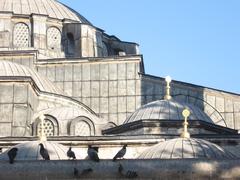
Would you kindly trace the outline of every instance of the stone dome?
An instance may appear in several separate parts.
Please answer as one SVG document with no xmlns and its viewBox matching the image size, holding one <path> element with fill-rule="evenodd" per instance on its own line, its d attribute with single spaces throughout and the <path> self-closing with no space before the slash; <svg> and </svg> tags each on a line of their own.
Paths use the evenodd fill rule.
<svg viewBox="0 0 240 180">
<path fill-rule="evenodd" d="M 39 141 L 30 141 L 32 142 L 22 143 L 17 145 L 11 148 L 18 148 L 17 157 L 16 155 L 16 160 L 42 160 L 42 158 L 40 154 L 40 150 Z M 64 160 L 68 159 L 67 155 L 66 154 L 68 150 L 68 148 L 60 144 L 52 142 L 46 141 L 47 142 L 43 142 L 44 147 L 47 149 L 51 160 Z M 8 157 L 7 152 L 9 151 L 6 151 L 0 155 L 0 160 L 8 160 Z"/>
<path fill-rule="evenodd" d="M 0 79 L 3 78 L 9 77 L 14 78 L 23 78 L 25 77 L 29 78 L 30 77 L 36 84 L 41 91 L 53 93 L 58 94 L 64 94 L 61 90 L 54 86 L 54 84 L 47 79 L 42 76 L 41 76 L 35 71 L 25 66 L 7 61 L 0 61 Z"/>
<path fill-rule="evenodd" d="M 91 24 L 88 20 L 78 13 L 65 5 L 55 0 L 0 0 L 0 12 L 12 13 L 18 15 L 25 15 L 29 16 L 33 14 L 48 16 L 52 18 L 61 19 L 59 20 L 67 19 L 83 23 Z"/>
<path fill-rule="evenodd" d="M 190 109 L 191 115 L 189 116 L 189 120 L 199 120 L 204 121 L 209 123 L 213 123 L 213 121 L 199 108 L 191 104 L 187 103 L 178 102 L 174 100 L 158 100 L 145 105 L 136 110 L 132 115 L 128 117 L 124 123 L 124 124 L 133 122 L 141 120 L 176 120 L 183 121 L 182 111 L 186 108 Z"/>
<path fill-rule="evenodd" d="M 236 158 L 236 156 L 217 145 L 202 139 L 186 138 L 176 138 L 178 139 L 167 140 L 169 141 L 162 142 L 154 146 L 147 149 L 142 153 L 140 155 L 137 159 L 182 159 L 193 158 L 220 159 L 229 159 Z"/>
</svg>

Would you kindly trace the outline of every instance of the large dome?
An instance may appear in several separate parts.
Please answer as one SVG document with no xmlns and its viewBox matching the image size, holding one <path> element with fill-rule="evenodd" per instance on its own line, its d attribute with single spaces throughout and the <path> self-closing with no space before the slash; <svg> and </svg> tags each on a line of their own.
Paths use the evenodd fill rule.
<svg viewBox="0 0 240 180">
<path fill-rule="evenodd" d="M 52 18 L 61 19 L 59 20 L 67 19 L 75 21 L 82 23 L 86 23 L 89 24 L 91 23 L 82 16 L 75 11 L 59 2 L 55 0 L 0 0 L 0 12 L 5 12 L 9 13 L 10 12 L 17 15 L 29 15 L 36 14 L 48 16 Z"/>
<path fill-rule="evenodd" d="M 16 158 L 17 162 L 19 160 L 42 160 L 42 158 L 40 154 L 40 150 L 39 141 L 31 141 L 33 142 L 22 143 L 15 146 L 12 148 L 18 148 L 18 150 Z M 67 154 L 68 148 L 60 144 L 52 142 L 46 141 L 48 142 L 43 142 L 44 147 L 47 149 L 51 160 L 64 160 L 68 159 Z M 8 157 L 7 152 L 9 151 L 7 151 L 0 155 L 0 160 L 8 160 Z"/>
<path fill-rule="evenodd" d="M 154 146 L 149 148 L 142 153 L 138 158 L 141 159 L 177 159 L 196 158 L 219 159 L 226 159 L 236 158 L 236 156 L 217 145 L 207 141 L 201 139 L 187 138 L 176 138 L 178 139 L 167 140 L 169 141 L 162 142 Z"/>
<path fill-rule="evenodd" d="M 127 118 L 124 124 L 133 122 L 141 120 L 177 120 L 181 121 L 183 120 L 182 111 L 186 108 L 190 109 L 191 115 L 189 116 L 189 120 L 199 120 L 204 121 L 209 123 L 213 123 L 213 121 L 199 108 L 191 104 L 187 103 L 178 102 L 174 100 L 158 100 L 145 105 L 135 111 L 131 116 Z"/>
</svg>

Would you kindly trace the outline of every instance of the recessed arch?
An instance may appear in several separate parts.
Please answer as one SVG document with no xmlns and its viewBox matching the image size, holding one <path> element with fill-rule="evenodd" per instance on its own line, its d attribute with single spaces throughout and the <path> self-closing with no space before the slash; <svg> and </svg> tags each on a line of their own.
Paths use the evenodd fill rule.
<svg viewBox="0 0 240 180">
<path fill-rule="evenodd" d="M 13 46 L 16 48 L 20 48 L 29 47 L 30 45 L 30 33 L 29 26 L 26 24 L 22 22 L 19 22 L 14 25 L 13 34 Z"/>
<path fill-rule="evenodd" d="M 48 49 L 55 51 L 61 50 L 61 44 L 62 38 L 61 31 L 59 30 L 60 29 L 54 26 L 52 26 L 48 28 L 47 31 L 47 45 Z"/>
<path fill-rule="evenodd" d="M 95 127 L 93 123 L 89 118 L 83 116 L 79 116 L 81 117 L 78 117 L 74 119 L 70 122 L 69 129 L 69 134 L 72 136 L 94 136 L 95 134 Z"/>
</svg>

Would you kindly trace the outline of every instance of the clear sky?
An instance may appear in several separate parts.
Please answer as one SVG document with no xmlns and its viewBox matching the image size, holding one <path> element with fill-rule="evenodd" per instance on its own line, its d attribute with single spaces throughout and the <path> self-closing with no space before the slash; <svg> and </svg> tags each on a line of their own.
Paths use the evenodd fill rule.
<svg viewBox="0 0 240 180">
<path fill-rule="evenodd" d="M 140 50 L 144 57 L 145 69 L 147 74 L 164 77 L 169 74 L 173 79 L 195 84 L 219 89 L 233 92 L 240 93 L 240 0 L 123 0 L 119 1 L 111 0 L 59 0 L 74 9 L 84 16 L 96 26 L 104 30 L 111 35 L 115 35 L 122 40 L 135 42 L 140 44 Z"/>
</svg>

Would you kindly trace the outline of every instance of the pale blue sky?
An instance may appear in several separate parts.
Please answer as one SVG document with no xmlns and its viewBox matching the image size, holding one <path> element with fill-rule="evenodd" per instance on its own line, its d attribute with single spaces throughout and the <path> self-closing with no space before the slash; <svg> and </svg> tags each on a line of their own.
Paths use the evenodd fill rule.
<svg viewBox="0 0 240 180">
<path fill-rule="evenodd" d="M 111 0 L 59 0 L 74 9 L 84 16 L 96 26 L 104 30 L 111 35 L 115 35 L 122 40 L 136 42 L 140 44 L 140 50 L 144 57 L 145 69 L 147 74 L 164 77 L 169 74 L 173 79 L 204 86 L 220 89 L 237 93 L 240 93 L 240 0 L 123 0 L 119 1 Z"/>
</svg>

